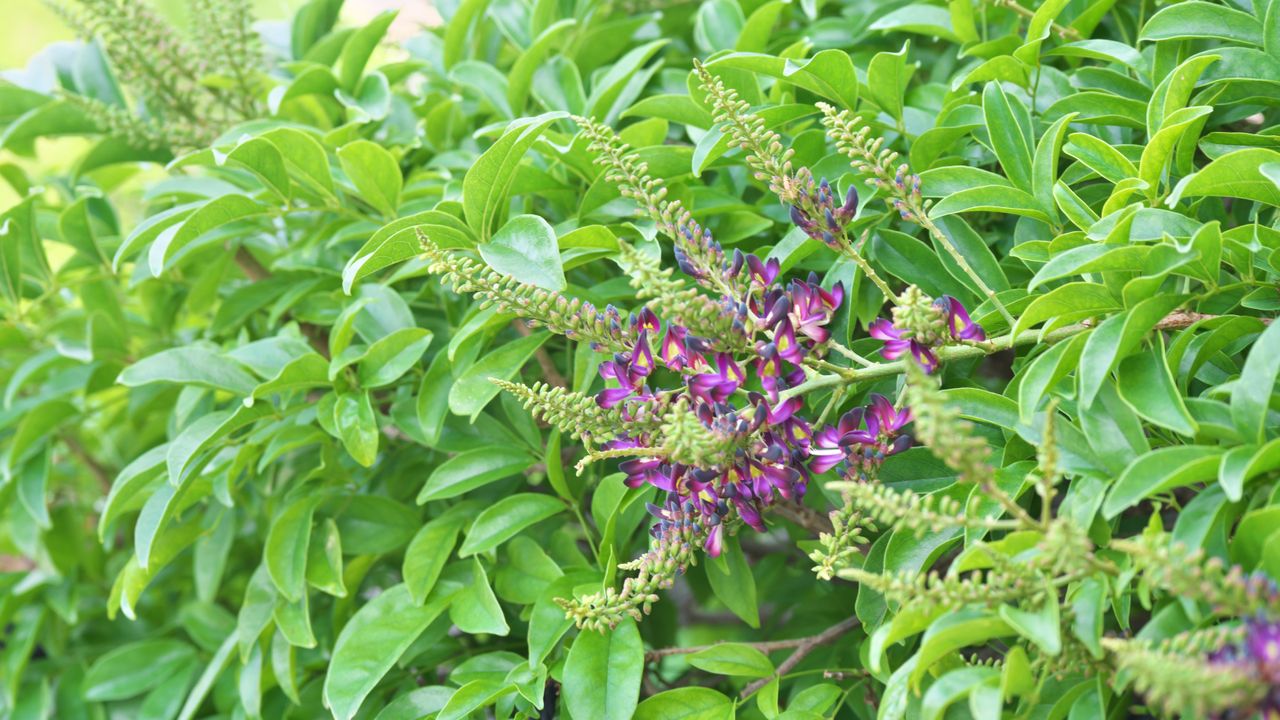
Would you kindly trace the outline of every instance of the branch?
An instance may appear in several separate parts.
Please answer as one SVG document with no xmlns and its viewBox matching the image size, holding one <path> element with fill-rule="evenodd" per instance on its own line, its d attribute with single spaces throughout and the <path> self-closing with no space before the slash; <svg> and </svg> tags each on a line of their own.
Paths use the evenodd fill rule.
<svg viewBox="0 0 1280 720">
<path fill-rule="evenodd" d="M 767 641 L 736 643 L 749 646 L 767 654 L 778 650 L 793 649 L 799 650 L 808 647 L 804 651 L 806 655 L 814 648 L 831 640 L 858 625 L 858 618 L 852 617 L 815 635 L 801 638 Z M 697 653 L 724 643 L 716 643 L 708 645 L 661 648 L 645 652 L 645 662 L 654 662 L 664 657 Z"/>
<path fill-rule="evenodd" d="M 560 373 L 551 357 L 543 347 L 539 347 L 534 354 L 535 359 L 538 363 L 543 374 L 543 381 L 550 385 L 568 389 L 571 383 Z M 518 319 L 511 323 L 514 329 L 523 336 L 529 336 L 531 331 L 526 323 Z"/>
<path fill-rule="evenodd" d="M 795 501 L 783 501 L 772 506 L 773 511 L 782 518 L 789 520 L 815 535 L 832 532 L 833 528 L 830 519 L 822 513 Z"/>
<path fill-rule="evenodd" d="M 1093 329 L 1097 324 L 1088 321 L 1062 327 L 1046 333 L 1038 329 L 1025 330 L 1015 335 L 1007 334 L 988 341 L 949 345 L 939 348 L 936 353 L 941 361 L 974 358 L 1009 350 L 1018 346 L 1042 343 L 1051 344 Z M 867 380 L 893 376 L 906 372 L 906 360 L 896 360 L 809 377 L 804 383 L 784 391 L 780 395 L 780 400 L 786 400 L 821 388 L 846 385 Z M 1201 321 L 1223 316 L 1180 310 L 1176 310 L 1155 324 L 1154 330 L 1184 329 Z M 1271 318 L 1255 318 L 1264 324 L 1271 324 Z"/>
<path fill-rule="evenodd" d="M 264 266 L 242 245 L 235 250 L 234 261 L 247 278 L 254 282 L 258 282 L 268 279 L 272 273 Z M 309 323 L 299 322 L 299 326 L 301 331 L 315 350 L 325 359 L 329 359 L 328 334 L 324 328 Z M 284 317 L 289 318 L 287 312 Z"/>
<path fill-rule="evenodd" d="M 1022 6 L 1015 0 L 990 0 L 991 4 L 998 7 L 1003 7 L 1011 10 L 1029 20 L 1035 16 L 1035 11 Z M 1083 37 L 1078 30 L 1068 26 L 1064 26 L 1056 22 L 1052 22 L 1051 27 L 1055 34 L 1064 39 L 1075 40 L 1079 40 Z"/>
<path fill-rule="evenodd" d="M 104 495 L 109 493 L 112 485 L 112 479 L 116 473 L 109 469 L 92 456 L 78 439 L 69 433 L 65 433 L 61 437 L 63 442 L 71 453 L 87 468 L 97 481 L 103 491 Z"/>
<path fill-rule="evenodd" d="M 809 654 L 818 647 L 831 641 L 860 624 L 858 618 L 854 616 L 849 618 L 817 635 L 802 639 L 795 647 L 795 651 L 777 666 L 774 676 L 759 679 L 747 685 L 739 696 L 745 699 L 774 680 L 783 677 L 795 667 Z"/>
</svg>

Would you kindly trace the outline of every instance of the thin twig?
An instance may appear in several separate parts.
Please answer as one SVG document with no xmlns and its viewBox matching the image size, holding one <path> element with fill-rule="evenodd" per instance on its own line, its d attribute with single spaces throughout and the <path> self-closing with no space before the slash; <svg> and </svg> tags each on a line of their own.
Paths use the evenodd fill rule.
<svg viewBox="0 0 1280 720">
<path fill-rule="evenodd" d="M 1051 344 L 1093 329 L 1096 325 L 1087 321 L 1055 329 L 1047 333 L 1038 329 L 1026 330 L 1016 335 L 1007 334 L 982 343 L 958 344 L 945 346 L 937 350 L 938 357 L 944 361 L 979 357 L 1011 349 L 1018 346 L 1033 344 Z M 847 385 L 867 380 L 903 374 L 907 368 L 905 359 L 890 362 L 877 363 L 869 367 L 852 368 L 837 372 L 813 376 L 801 384 L 780 393 L 780 400 L 786 400 L 821 388 Z M 1179 310 L 1168 315 L 1154 326 L 1155 330 L 1183 329 L 1203 320 L 1209 320 L 1222 316 Z M 1264 324 L 1270 324 L 1270 318 L 1256 318 Z"/>
<path fill-rule="evenodd" d="M 772 506 L 774 512 L 778 515 L 797 524 L 815 535 L 832 532 L 832 526 L 829 518 L 822 513 L 798 502 L 788 501 L 783 501 Z"/>
<path fill-rule="evenodd" d="M 90 454 L 77 437 L 69 433 L 64 433 L 61 438 L 68 449 L 90 472 L 98 482 L 104 493 L 109 493 L 112 485 L 112 479 L 115 475 L 115 472 L 106 467 Z"/>
<path fill-rule="evenodd" d="M 563 374 L 559 371 L 550 355 L 543 347 L 539 347 L 534 354 L 535 359 L 538 363 L 543 375 L 543 381 L 550 385 L 569 389 L 570 384 Z M 523 336 L 528 336 L 532 331 L 522 320 L 518 319 L 512 322 L 512 327 Z"/>
<path fill-rule="evenodd" d="M 827 642 L 854 627 L 858 624 L 858 618 L 852 617 L 813 636 L 789 639 L 739 643 L 735 643 L 749 646 L 767 654 L 778 650 L 797 649 L 810 645 L 814 647 Z M 714 644 L 682 647 L 669 647 L 646 651 L 645 662 L 654 662 L 664 657 L 697 653 L 724 643 Z"/>
<path fill-rule="evenodd" d="M 741 692 L 740 697 L 747 698 L 774 680 L 783 677 L 801 662 L 809 654 L 818 647 L 835 639 L 858 625 L 859 621 L 857 617 L 853 616 L 831 627 L 817 635 L 804 639 L 795 646 L 795 651 L 778 665 L 774 675 L 754 681 L 746 686 Z"/>
<path fill-rule="evenodd" d="M 256 283 L 268 279 L 272 273 L 264 266 L 246 248 L 242 246 L 237 248 L 234 257 L 234 261 L 247 278 Z M 314 349 L 325 359 L 329 359 L 328 333 L 323 327 L 299 321 L 299 328 Z M 287 312 L 284 317 L 288 317 Z"/>
</svg>

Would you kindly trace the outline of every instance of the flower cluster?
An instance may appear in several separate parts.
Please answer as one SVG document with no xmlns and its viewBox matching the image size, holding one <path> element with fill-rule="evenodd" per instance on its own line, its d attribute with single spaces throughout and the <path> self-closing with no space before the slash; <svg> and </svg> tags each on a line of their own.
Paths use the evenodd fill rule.
<svg viewBox="0 0 1280 720">
<path fill-rule="evenodd" d="M 838 250 L 842 248 L 846 227 L 856 214 L 858 203 L 858 196 L 855 188 L 851 186 L 846 194 L 842 205 L 837 206 L 834 193 L 828 181 L 824 178 L 813 192 L 804 194 L 802 202 L 792 205 L 790 215 L 792 222 L 810 237 Z"/>
<path fill-rule="evenodd" d="M 762 531 L 761 511 L 778 497 L 796 501 L 803 496 L 810 474 L 811 424 L 797 414 L 804 402 L 800 397 L 783 398 L 782 393 L 805 379 L 801 364 L 808 355 L 820 352 L 831 335 L 826 326 L 844 299 L 843 286 L 823 289 L 815 276 L 781 285 L 779 262 L 737 252 L 720 266 L 724 287 L 741 288 L 738 295 L 721 297 L 720 304 L 742 319 L 733 326 L 748 339 L 746 357 L 715 349 L 717 344 L 672 321 L 665 323 L 648 307 L 630 316 L 629 345 L 598 366 L 607 386 L 595 397 L 601 408 L 621 410 L 623 417 L 665 411 L 663 432 L 618 436 L 605 445 L 608 453 L 635 455 L 620 464 L 630 487 L 650 485 L 665 491 L 676 505 L 697 513 L 706 529 L 705 548 L 712 556 L 719 554 L 729 514 Z M 703 231 L 685 238 L 701 258 L 719 258 L 725 255 L 710 234 Z M 709 268 L 677 250 L 682 269 L 701 280 Z M 653 390 L 650 382 L 661 373 L 675 387 Z"/>
<path fill-rule="evenodd" d="M 856 408 L 844 414 L 836 425 L 823 428 L 816 435 L 811 453 L 814 457 L 809 468 L 816 473 L 824 472 L 843 461 L 847 463 L 846 476 L 866 482 L 873 478 L 885 458 L 910 447 L 912 438 L 899 432 L 911 419 L 910 409 L 896 410 L 886 397 L 873 393 L 869 406 Z"/>
<path fill-rule="evenodd" d="M 880 354 L 888 360 L 894 360 L 909 352 L 926 371 L 931 373 L 937 368 L 939 360 L 935 350 L 950 342 L 980 342 L 986 339 L 984 329 L 972 320 L 960 301 L 948 295 L 933 300 L 914 286 L 909 286 L 898 298 L 893 311 L 893 321 L 883 317 L 872 323 L 868 329 L 871 336 L 885 342 Z"/>
</svg>

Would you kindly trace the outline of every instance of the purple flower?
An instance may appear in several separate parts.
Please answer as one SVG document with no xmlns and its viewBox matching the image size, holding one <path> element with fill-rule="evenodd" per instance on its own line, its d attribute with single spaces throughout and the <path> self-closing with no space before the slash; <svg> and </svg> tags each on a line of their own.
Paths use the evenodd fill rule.
<svg viewBox="0 0 1280 720">
<path fill-rule="evenodd" d="M 888 360 L 895 360 L 909 351 L 916 359 L 927 373 L 932 373 L 938 365 L 938 359 L 931 348 L 913 339 L 906 338 L 904 331 L 893 325 L 892 321 L 882 318 L 875 321 L 867 328 L 871 337 L 884 341 L 884 346 L 881 350 L 881 355 Z"/>
<path fill-rule="evenodd" d="M 830 336 L 830 331 L 825 327 L 844 299 L 844 289 L 842 283 L 836 283 L 830 292 L 818 285 L 816 275 L 810 275 L 809 282 L 793 281 L 790 287 L 791 308 L 789 314 L 797 332 L 806 336 L 816 343 L 826 342 Z"/>
<path fill-rule="evenodd" d="M 822 473 L 834 467 L 843 460 L 849 462 L 850 468 L 864 473 L 871 466 L 878 466 L 884 458 L 906 449 L 911 443 L 909 436 L 899 434 L 901 430 L 911 419 L 910 409 L 895 410 L 886 397 L 873 393 L 867 406 L 854 409 L 844 414 L 835 426 L 823 427 L 814 437 L 809 470 L 815 473 Z"/>
<path fill-rule="evenodd" d="M 717 370 L 696 375 L 689 379 L 688 385 L 690 394 L 704 402 L 716 404 L 724 402 L 730 395 L 737 390 L 745 379 L 742 369 L 727 353 L 718 353 L 716 357 Z"/>
<path fill-rule="evenodd" d="M 783 319 L 774 330 L 773 345 L 776 349 L 777 356 L 793 364 L 798 365 L 804 360 L 804 348 L 798 344 L 795 332 L 790 321 Z"/>
<path fill-rule="evenodd" d="M 792 222 L 810 237 L 833 247 L 839 248 L 838 237 L 843 235 L 848 224 L 853 218 L 857 211 L 858 196 L 854 187 L 849 188 L 841 206 L 836 207 L 833 191 L 828 181 L 823 179 L 816 190 L 807 196 L 807 202 L 791 206 L 790 215 Z"/>
<path fill-rule="evenodd" d="M 746 260 L 752 280 L 755 284 L 762 288 L 767 288 L 772 285 L 780 271 L 780 264 L 777 258 L 772 258 L 763 263 L 755 254 L 746 256 Z"/>
<path fill-rule="evenodd" d="M 943 309 L 948 330 L 952 338 L 958 340 L 965 340 L 982 341 L 986 339 L 984 330 L 972 320 L 960 301 L 951 296 L 943 295 L 934 303 Z"/>
</svg>

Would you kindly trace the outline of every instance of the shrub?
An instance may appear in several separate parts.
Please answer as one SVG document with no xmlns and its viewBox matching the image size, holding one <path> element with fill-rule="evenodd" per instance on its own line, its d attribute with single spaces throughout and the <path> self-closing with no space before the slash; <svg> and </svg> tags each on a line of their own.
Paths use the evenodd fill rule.
<svg viewBox="0 0 1280 720">
<path fill-rule="evenodd" d="M 948 3 L 752 0 L 659 3 L 463 0 L 437 3 L 445 23 L 391 43 L 392 12 L 359 27 L 339 27 L 340 0 L 311 0 L 287 23 L 254 23 L 246 0 L 191 0 L 183 23 L 170 24 L 141 0 L 75 0 L 60 9 L 85 39 L 53 46 L 0 85 L 0 172 L 17 199 L 0 217 L 3 331 L 0 710 L 13 717 L 643 718 L 1246 717 L 1276 711 L 1280 639 L 1275 492 L 1280 472 L 1276 386 L 1280 175 L 1280 3 L 952 0 Z"/>
</svg>

